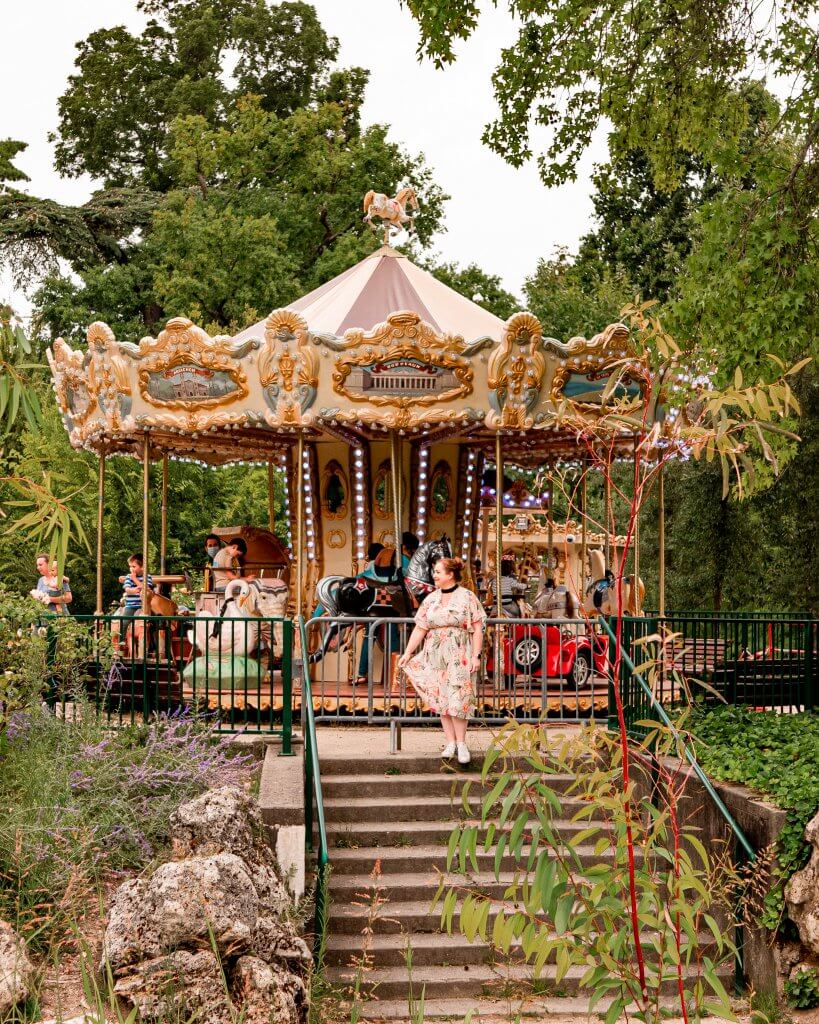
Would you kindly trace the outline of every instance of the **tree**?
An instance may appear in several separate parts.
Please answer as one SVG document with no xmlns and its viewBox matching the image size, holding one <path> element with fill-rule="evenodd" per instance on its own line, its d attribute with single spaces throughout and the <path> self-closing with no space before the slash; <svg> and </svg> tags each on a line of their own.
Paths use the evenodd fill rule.
<svg viewBox="0 0 819 1024">
<path fill-rule="evenodd" d="M 802 139 L 795 156 L 798 168 L 814 162 L 819 131 L 819 78 L 814 73 L 819 36 L 809 5 L 775 0 L 762 18 L 754 4 L 720 0 L 706 5 L 694 0 L 664 0 L 636 9 L 625 0 L 593 5 L 580 0 L 509 0 L 508 7 L 520 26 L 516 42 L 504 49 L 492 79 L 501 114 L 485 131 L 484 140 L 508 161 L 518 166 L 533 154 L 532 134 L 543 126 L 550 130 L 550 141 L 538 160 L 545 184 L 558 184 L 574 177 L 576 165 L 599 125 L 608 124 L 611 156 L 618 161 L 637 148 L 644 151 L 657 186 L 668 189 L 681 181 L 689 157 L 700 158 L 722 174 L 742 173 L 741 140 L 755 101 L 756 84 L 748 80 L 761 69 L 773 76 L 798 77 L 772 130 Z M 478 0 L 451 0 L 438 4 L 406 0 L 421 32 L 420 49 L 440 65 L 455 60 L 454 42 L 471 36 L 481 15 Z"/>
<path fill-rule="evenodd" d="M 137 7 L 151 17 L 142 35 L 134 36 L 123 27 L 98 30 L 77 45 L 77 69 L 59 103 L 59 127 L 55 136 L 57 169 L 71 177 L 86 173 L 112 186 L 141 185 L 163 192 L 171 184 L 169 142 L 174 119 L 191 115 L 201 116 L 212 128 L 222 123 L 240 97 L 258 94 L 263 108 L 285 118 L 314 99 L 338 51 L 337 41 L 327 36 L 311 4 L 290 0 L 272 6 L 264 0 L 139 0 Z M 232 56 L 236 59 L 230 76 L 223 73 Z"/>
<path fill-rule="evenodd" d="M 520 301 L 503 287 L 499 276 L 486 273 L 477 264 L 472 263 L 465 267 L 460 267 L 454 263 L 437 264 L 429 261 L 426 268 L 441 282 L 505 320 L 521 308 Z"/>
</svg>

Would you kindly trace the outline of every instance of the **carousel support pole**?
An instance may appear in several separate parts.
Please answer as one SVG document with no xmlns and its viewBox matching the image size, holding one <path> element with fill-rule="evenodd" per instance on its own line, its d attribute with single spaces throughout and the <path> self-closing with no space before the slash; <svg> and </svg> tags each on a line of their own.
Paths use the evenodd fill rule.
<svg viewBox="0 0 819 1024">
<path fill-rule="evenodd" d="M 496 614 L 498 618 L 502 618 L 502 601 L 501 586 L 502 574 L 501 570 L 503 529 L 503 461 L 501 437 L 500 430 L 496 433 L 495 446 L 496 479 L 495 510 L 496 517 L 495 532 L 495 592 Z"/>
<path fill-rule="evenodd" d="M 295 549 L 296 588 L 295 593 L 295 613 L 297 617 L 303 614 L 303 580 L 305 567 L 303 563 L 304 525 L 303 521 L 304 513 L 304 439 L 303 434 L 300 430 L 297 441 L 295 482 L 296 486 L 296 526 Z M 306 652 L 302 652 L 302 656 L 306 658 Z"/>
<path fill-rule="evenodd" d="M 96 604 L 95 615 L 103 615 L 103 576 L 104 506 L 106 461 L 105 450 L 100 450 L 98 464 L 98 486 L 97 519 L 96 573 Z"/>
<path fill-rule="evenodd" d="M 402 567 L 401 518 L 401 504 L 402 500 L 401 487 L 401 444 L 397 433 L 393 430 L 390 434 L 392 488 L 393 494 L 396 570 L 400 572 Z"/>
<path fill-rule="evenodd" d="M 275 532 L 275 469 L 273 461 L 269 460 L 267 466 L 267 481 L 268 503 L 268 528 L 271 533 Z"/>
<path fill-rule="evenodd" d="M 662 462 L 659 469 L 658 484 L 658 503 L 659 507 L 658 536 L 659 558 L 659 615 L 662 620 L 665 616 L 665 575 L 666 571 L 665 546 L 665 505 L 664 482 L 664 467 Z"/>
<path fill-rule="evenodd" d="M 150 596 L 148 591 L 147 582 L 149 563 L 150 492 L 150 460 L 149 435 L 146 431 L 143 437 L 142 461 L 143 465 L 143 542 L 142 546 L 143 564 L 143 579 L 142 614 L 147 616 L 150 612 Z"/>
<path fill-rule="evenodd" d="M 581 545 L 580 568 L 580 594 L 585 596 L 586 588 L 586 572 L 588 537 L 587 520 L 587 486 L 588 466 L 585 460 L 582 464 L 581 497 Z"/>
<path fill-rule="evenodd" d="M 162 575 L 166 573 L 167 529 L 168 495 L 168 457 L 167 453 L 163 453 L 162 462 L 162 483 L 161 506 L 161 524 L 160 547 L 160 571 Z"/>
<path fill-rule="evenodd" d="M 550 578 L 555 578 L 555 584 L 557 584 L 557 564 L 553 569 L 551 564 L 554 538 L 553 499 L 553 473 L 550 471 L 547 476 L 548 499 L 547 506 L 547 544 L 546 567 L 546 579 Z"/>
</svg>

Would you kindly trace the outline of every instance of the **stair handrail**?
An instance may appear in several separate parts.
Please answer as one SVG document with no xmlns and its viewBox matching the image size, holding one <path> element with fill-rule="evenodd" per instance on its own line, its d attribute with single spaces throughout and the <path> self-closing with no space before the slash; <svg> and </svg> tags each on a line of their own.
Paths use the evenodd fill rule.
<svg viewBox="0 0 819 1024">
<path fill-rule="evenodd" d="M 735 820 L 708 777 L 699 764 L 693 751 L 675 726 L 663 705 L 646 682 L 623 647 L 607 620 L 601 616 L 598 621 L 602 624 L 612 642 L 619 648 L 620 656 L 644 693 L 663 724 L 669 731 L 691 767 L 693 771 L 727 824 L 750 861 L 755 861 L 757 857 L 756 851 L 739 825 Z M 613 680 L 613 685 L 617 685 L 617 680 Z M 611 669 L 613 676 L 613 665 Z"/>
<path fill-rule="evenodd" d="M 304 789 L 306 847 L 308 852 L 313 852 L 313 802 L 315 798 L 316 821 L 318 828 L 318 848 L 316 852 L 316 874 L 314 932 L 314 955 L 319 956 L 323 949 L 326 937 L 327 919 L 326 893 L 328 867 L 330 862 L 327 837 L 320 767 L 309 665 L 306 625 L 303 615 L 299 615 L 297 620 L 300 640 L 302 679 L 302 716 L 304 743 L 305 784 Z"/>
</svg>

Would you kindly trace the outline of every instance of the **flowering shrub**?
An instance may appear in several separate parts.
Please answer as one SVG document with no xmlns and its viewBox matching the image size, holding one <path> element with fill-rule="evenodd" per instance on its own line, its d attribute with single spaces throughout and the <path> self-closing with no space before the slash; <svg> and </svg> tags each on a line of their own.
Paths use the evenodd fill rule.
<svg viewBox="0 0 819 1024">
<path fill-rule="evenodd" d="M 162 853 L 171 812 L 183 801 L 211 787 L 231 783 L 241 785 L 249 779 L 253 755 L 238 754 L 228 748 L 229 736 L 217 741 L 205 722 L 185 714 L 161 717 L 147 724 L 110 731 L 84 703 L 72 722 L 55 717 L 38 703 L 14 709 L 0 733 L 0 917 L 15 923 L 28 938 L 41 943 L 76 911 L 76 903 L 91 897 L 99 880 L 112 872 L 139 868 Z"/>
</svg>

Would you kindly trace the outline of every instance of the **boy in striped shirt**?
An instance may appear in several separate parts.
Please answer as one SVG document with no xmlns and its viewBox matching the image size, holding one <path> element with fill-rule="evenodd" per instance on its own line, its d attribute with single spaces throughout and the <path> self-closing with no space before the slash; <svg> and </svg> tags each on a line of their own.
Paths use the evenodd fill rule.
<svg viewBox="0 0 819 1024">
<path fill-rule="evenodd" d="M 140 614 L 142 608 L 143 590 L 146 584 L 149 591 L 154 591 L 154 586 L 152 577 L 149 573 L 146 580 L 144 576 L 144 562 L 141 554 L 135 553 L 128 558 L 129 573 L 123 581 L 124 607 L 121 614 L 121 618 L 132 618 Z M 123 640 L 130 655 L 130 649 L 127 641 L 129 628 L 127 623 Z M 138 630 L 134 630 L 134 639 Z M 141 626 L 138 633 L 142 632 Z"/>
</svg>

